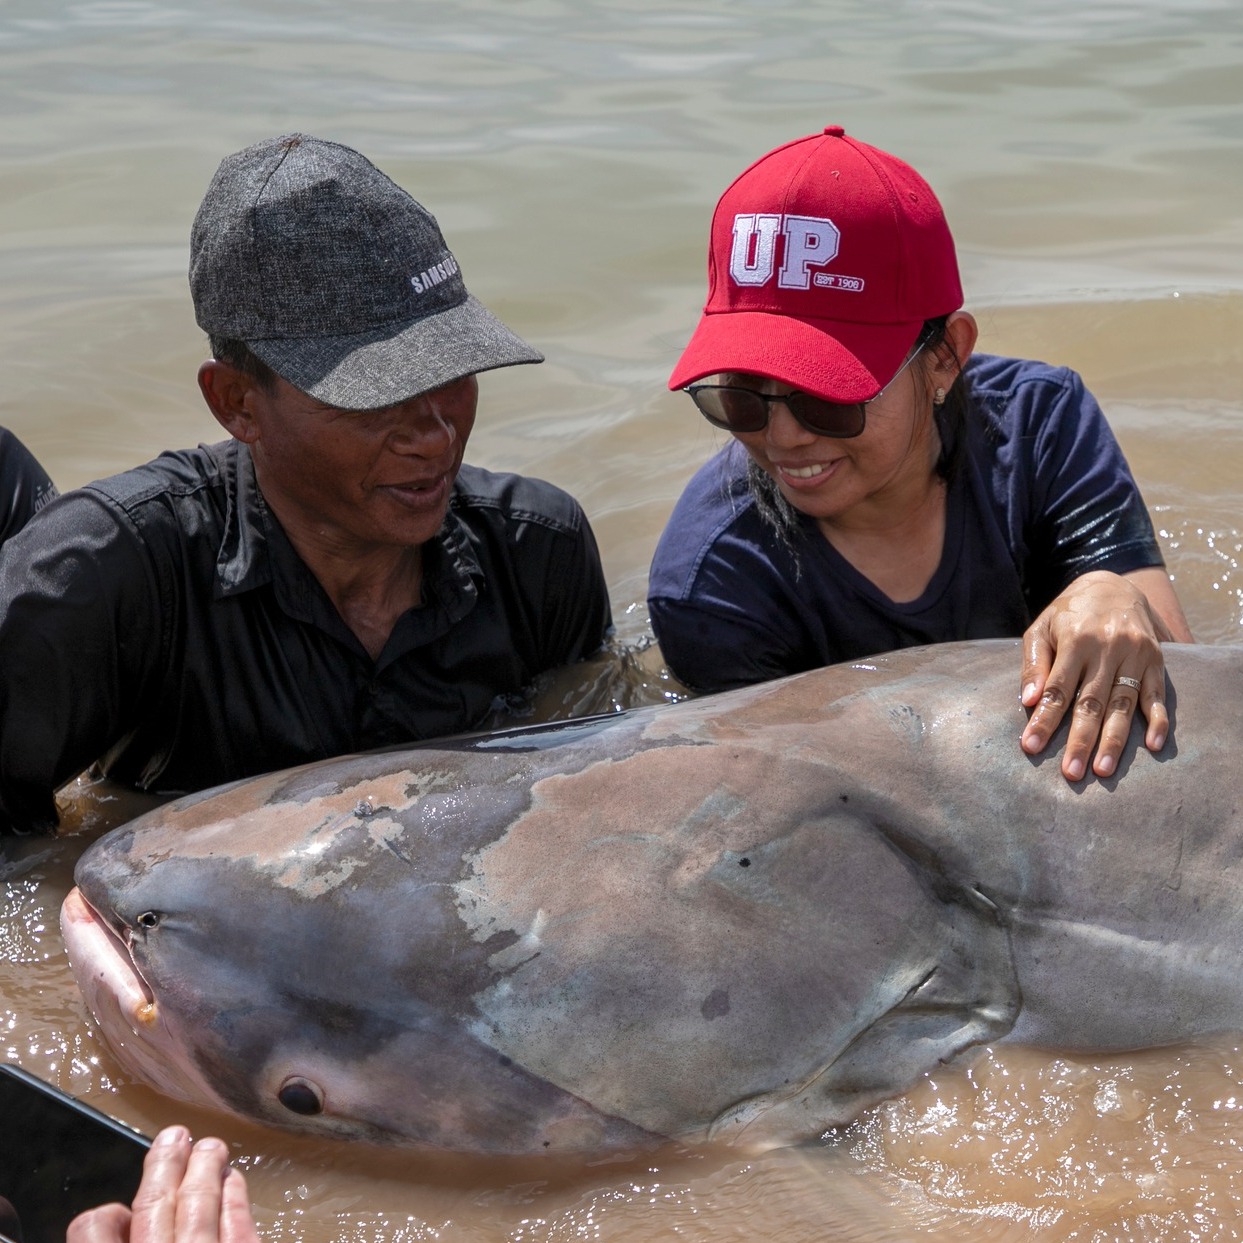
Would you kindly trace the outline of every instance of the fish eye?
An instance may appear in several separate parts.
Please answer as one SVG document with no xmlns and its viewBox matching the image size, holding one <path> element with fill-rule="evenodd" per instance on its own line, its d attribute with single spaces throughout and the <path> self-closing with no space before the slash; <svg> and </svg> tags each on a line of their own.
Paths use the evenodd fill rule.
<svg viewBox="0 0 1243 1243">
<path fill-rule="evenodd" d="M 305 1116 L 316 1115 L 323 1111 L 323 1094 L 317 1085 L 299 1076 L 292 1076 L 284 1081 L 278 1092 L 278 1098 L 282 1105 L 294 1113 Z"/>
<path fill-rule="evenodd" d="M 152 929 L 159 925 L 160 920 L 160 916 L 159 912 L 153 911 L 147 911 L 138 915 L 136 919 L 136 924 L 145 929 Z"/>
</svg>

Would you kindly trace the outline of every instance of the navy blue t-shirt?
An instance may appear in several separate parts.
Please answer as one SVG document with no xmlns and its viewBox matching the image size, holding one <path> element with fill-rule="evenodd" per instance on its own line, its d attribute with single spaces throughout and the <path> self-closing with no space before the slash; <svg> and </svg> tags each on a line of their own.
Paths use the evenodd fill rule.
<svg viewBox="0 0 1243 1243">
<path fill-rule="evenodd" d="M 747 483 L 748 454 L 734 440 L 696 473 L 678 502 L 655 551 L 649 582 L 649 614 L 663 657 L 676 676 L 694 691 L 717 691 L 902 647 L 956 640 L 1020 636 L 1039 612 L 1070 582 L 1090 570 L 1130 571 L 1163 563 L 1150 518 L 1124 457 L 1094 398 L 1073 371 L 1031 361 L 976 354 L 965 369 L 972 401 L 964 462 L 948 491 L 942 560 L 923 594 L 900 604 L 888 598 L 832 547 L 812 519 L 800 513 L 788 544 L 759 512 Z"/>
</svg>

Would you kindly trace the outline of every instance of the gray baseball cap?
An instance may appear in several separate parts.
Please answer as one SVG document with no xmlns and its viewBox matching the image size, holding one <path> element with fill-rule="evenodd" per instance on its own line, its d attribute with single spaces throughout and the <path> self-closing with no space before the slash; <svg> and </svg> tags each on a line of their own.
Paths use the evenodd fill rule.
<svg viewBox="0 0 1243 1243">
<path fill-rule="evenodd" d="M 324 403 L 344 409 L 368 409 L 393 404 L 472 373 L 544 359 L 468 294 L 459 268 L 431 214 L 362 155 L 348 147 L 299 133 L 263 141 L 223 159 L 208 189 L 192 227 L 189 277 L 197 322 L 208 334 L 240 340 L 281 377 Z"/>
</svg>

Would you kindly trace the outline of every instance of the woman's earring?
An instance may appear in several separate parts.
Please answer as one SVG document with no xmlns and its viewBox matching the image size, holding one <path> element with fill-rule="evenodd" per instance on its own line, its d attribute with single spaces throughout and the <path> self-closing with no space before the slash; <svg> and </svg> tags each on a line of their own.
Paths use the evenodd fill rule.
<svg viewBox="0 0 1243 1243">
<path fill-rule="evenodd" d="M 937 387 L 934 393 L 933 400 L 933 405 L 939 407 L 943 405 L 946 397 L 946 393 L 945 389 L 941 387 Z"/>
</svg>

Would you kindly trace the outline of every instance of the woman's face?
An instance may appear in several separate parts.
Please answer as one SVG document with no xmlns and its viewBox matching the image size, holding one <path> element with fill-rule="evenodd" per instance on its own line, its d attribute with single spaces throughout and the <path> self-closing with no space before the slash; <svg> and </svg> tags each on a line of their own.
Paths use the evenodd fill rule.
<svg viewBox="0 0 1243 1243">
<path fill-rule="evenodd" d="M 733 433 L 757 464 L 773 478 L 785 499 L 798 511 L 830 524 L 866 514 L 883 519 L 891 507 L 896 519 L 912 487 L 923 489 L 934 477 L 940 446 L 932 405 L 933 387 L 920 357 L 915 359 L 866 408 L 866 424 L 860 436 L 839 439 L 816 434 L 800 425 L 783 402 L 771 403 L 767 427 L 756 433 Z M 718 381 L 774 395 L 791 392 L 791 385 L 754 375 L 731 373 Z"/>
</svg>

